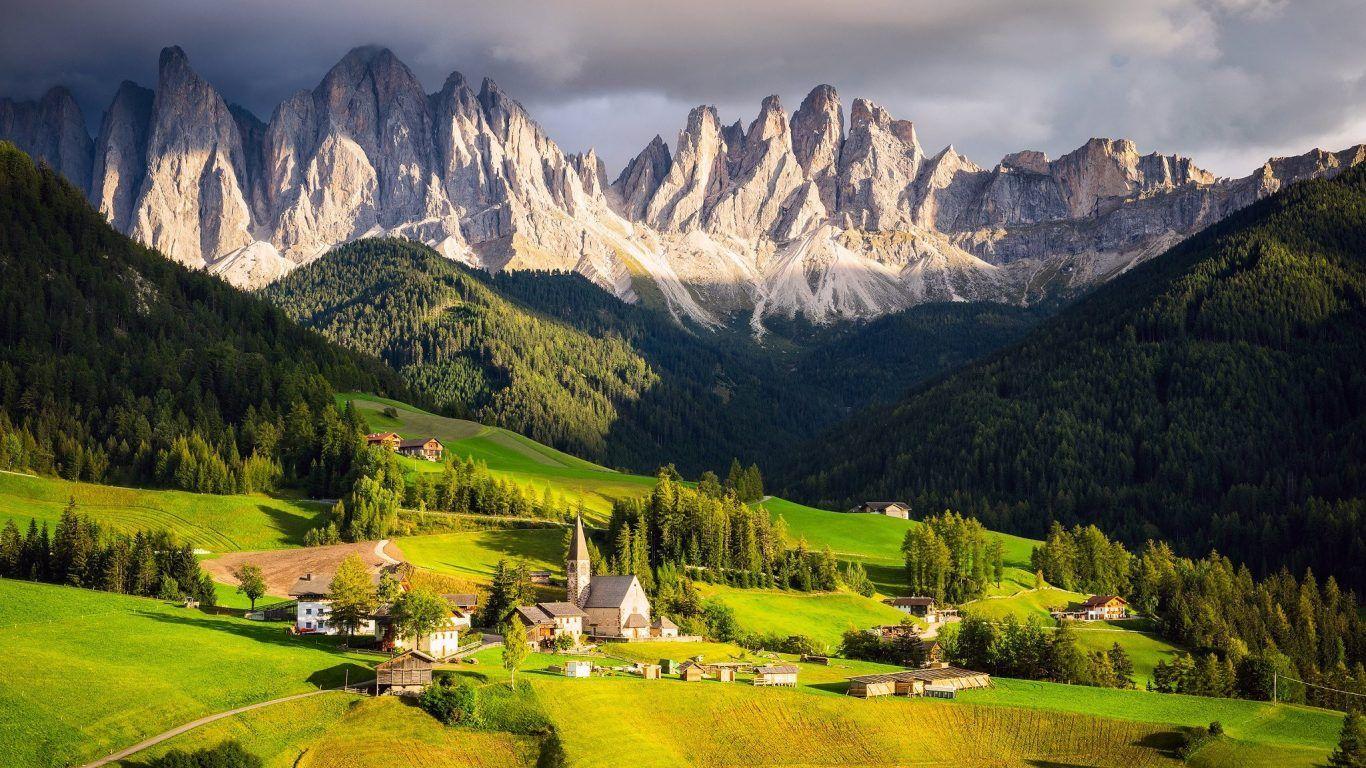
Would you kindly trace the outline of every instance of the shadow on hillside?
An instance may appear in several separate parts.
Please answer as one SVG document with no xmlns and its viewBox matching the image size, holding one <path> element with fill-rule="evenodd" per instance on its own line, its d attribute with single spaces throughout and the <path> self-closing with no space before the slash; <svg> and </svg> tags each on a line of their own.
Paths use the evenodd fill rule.
<svg viewBox="0 0 1366 768">
<path fill-rule="evenodd" d="M 860 561 L 867 573 L 869 578 L 881 593 L 894 596 L 906 594 L 906 573 L 903 566 L 897 565 L 872 563 Z"/>
<path fill-rule="evenodd" d="M 327 513 L 327 507 L 322 505 L 312 505 L 296 504 L 301 509 L 306 509 L 310 506 L 318 506 L 316 511 L 310 518 L 303 518 L 279 508 L 262 504 L 257 507 L 277 530 L 281 531 L 284 535 L 284 543 L 297 546 L 302 545 L 307 531 L 316 526 L 321 516 Z"/>
<path fill-rule="evenodd" d="M 182 616 L 146 611 L 140 611 L 137 615 L 159 622 L 233 634 L 253 641 L 298 649 L 312 649 L 340 655 L 344 652 L 340 647 L 342 637 L 314 637 L 289 635 L 281 624 L 234 621 L 221 617 L 201 613 Z M 364 680 L 373 675 L 372 669 L 358 663 L 344 663 L 332 668 L 336 673 L 335 681 L 328 677 L 326 685 L 340 685 L 349 668 L 350 680 Z"/>
<path fill-rule="evenodd" d="M 833 681 L 808 685 L 803 687 L 829 692 L 843 694 L 847 692 L 850 684 L 846 681 Z"/>
</svg>

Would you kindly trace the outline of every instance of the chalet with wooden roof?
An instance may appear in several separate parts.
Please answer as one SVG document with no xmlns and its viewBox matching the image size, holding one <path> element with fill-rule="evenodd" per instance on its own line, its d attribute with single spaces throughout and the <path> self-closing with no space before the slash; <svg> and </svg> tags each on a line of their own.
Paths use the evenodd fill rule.
<svg viewBox="0 0 1366 768">
<path fill-rule="evenodd" d="M 365 435 L 365 441 L 368 446 L 380 447 L 392 451 L 397 451 L 399 445 L 402 440 L 401 436 L 393 432 L 379 432 Z"/>
<path fill-rule="evenodd" d="M 566 602 L 546 602 L 528 606 L 516 607 L 515 612 L 526 628 L 528 642 L 537 645 L 548 646 L 561 636 L 568 635 L 577 643 L 583 632 L 583 622 L 587 614 L 575 604 Z"/>
<path fill-rule="evenodd" d="M 853 512 L 860 513 L 877 514 L 900 519 L 909 519 L 910 505 L 904 502 L 892 501 L 867 501 L 854 508 Z"/>
<path fill-rule="evenodd" d="M 1116 595 L 1095 595 L 1088 598 L 1075 608 L 1067 608 L 1057 609 L 1050 612 L 1053 617 L 1060 620 L 1095 621 L 1104 621 L 1125 619 L 1129 617 L 1128 604 L 1124 598 Z"/>
<path fill-rule="evenodd" d="M 444 447 L 439 440 L 433 437 L 406 439 L 399 441 L 396 450 L 401 455 L 422 459 L 435 462 L 441 460 L 444 454 Z"/>
<path fill-rule="evenodd" d="M 908 596 L 886 599 L 882 602 L 910 615 L 922 618 L 931 624 L 957 620 L 959 616 L 958 608 L 940 605 L 933 597 L 923 596 Z"/>
</svg>

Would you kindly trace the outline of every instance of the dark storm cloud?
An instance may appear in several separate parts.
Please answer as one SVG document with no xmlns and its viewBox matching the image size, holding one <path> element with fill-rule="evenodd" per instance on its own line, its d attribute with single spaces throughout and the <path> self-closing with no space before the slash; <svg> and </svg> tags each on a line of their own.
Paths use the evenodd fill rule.
<svg viewBox="0 0 1366 768">
<path fill-rule="evenodd" d="M 1334 149 L 1366 139 L 1366 4 L 1356 0 L 1281 2 L 1270 0 L 1158 0 L 1151 2 L 917 2 L 893 0 L 839 4 L 809 0 L 750 2 L 528 2 L 268 2 L 7 0 L 0 32 L 0 94 L 32 98 L 57 82 L 72 88 L 93 125 L 123 78 L 154 86 L 157 51 L 168 44 L 182 45 L 195 67 L 227 97 L 267 118 L 276 103 L 295 90 L 312 87 L 350 47 L 368 43 L 390 47 L 432 91 L 456 68 L 474 81 L 488 75 L 523 102 L 567 150 L 596 146 L 614 171 L 658 132 L 672 143 L 690 106 L 715 103 L 726 120 L 752 120 L 761 97 L 776 92 L 790 111 L 816 83 L 833 83 L 846 104 L 863 95 L 916 122 L 922 140 L 932 151 L 950 142 L 984 166 L 1019 148 L 1038 148 L 1057 156 L 1093 136 L 1133 137 L 1142 149 L 1187 154 L 1218 173 L 1243 175 L 1268 155 L 1298 153 L 1317 145 Z"/>
</svg>

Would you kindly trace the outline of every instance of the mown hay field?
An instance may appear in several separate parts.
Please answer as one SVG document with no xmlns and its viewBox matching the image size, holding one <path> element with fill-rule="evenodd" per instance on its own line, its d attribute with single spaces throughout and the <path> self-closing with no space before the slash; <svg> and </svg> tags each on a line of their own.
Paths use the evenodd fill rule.
<svg viewBox="0 0 1366 768">
<path fill-rule="evenodd" d="M 0 472 L 0 524 L 12 518 L 22 533 L 32 518 L 53 528 L 73 497 L 80 513 L 89 516 L 110 529 L 127 532 L 142 530 L 168 530 L 183 542 L 211 552 L 270 549 L 301 545 L 305 534 L 328 506 L 310 501 L 277 498 L 260 494 L 240 495 L 214 495 L 165 490 L 150 490 L 65 481 L 60 479 Z"/>
</svg>

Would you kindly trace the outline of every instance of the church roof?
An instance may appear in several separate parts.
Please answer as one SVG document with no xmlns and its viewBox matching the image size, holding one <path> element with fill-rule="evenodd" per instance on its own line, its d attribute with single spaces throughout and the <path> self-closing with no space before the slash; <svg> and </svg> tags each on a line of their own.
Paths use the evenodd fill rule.
<svg viewBox="0 0 1366 768">
<path fill-rule="evenodd" d="M 574 539 L 567 559 L 571 561 L 585 561 L 590 560 L 582 522 L 582 516 L 577 516 L 575 524 L 575 528 Z"/>
<path fill-rule="evenodd" d="M 593 576 L 589 583 L 588 596 L 584 608 L 617 608 L 621 606 L 632 585 L 638 582 L 635 576 L 608 575 L 610 576 Z"/>
<path fill-rule="evenodd" d="M 627 619 L 624 625 L 627 628 L 645 628 L 649 626 L 648 622 L 640 613 L 632 613 Z"/>
</svg>

